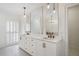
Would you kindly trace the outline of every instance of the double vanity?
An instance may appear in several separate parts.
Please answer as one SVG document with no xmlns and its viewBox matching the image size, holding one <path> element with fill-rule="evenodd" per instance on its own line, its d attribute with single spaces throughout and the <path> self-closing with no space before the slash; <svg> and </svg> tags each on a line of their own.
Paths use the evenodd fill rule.
<svg viewBox="0 0 79 59">
<path fill-rule="evenodd" d="M 63 54 L 61 52 L 62 48 L 61 50 L 62 41 L 61 39 L 60 41 L 58 36 L 53 39 L 54 38 L 49 38 L 45 37 L 42 35 L 43 36 L 39 35 L 35 35 L 31 34 L 33 35 L 27 35 L 25 34 L 21 36 L 19 46 L 20 44 L 20 48 L 24 50 L 31 55 L 36 56 L 58 56 Z"/>
<path fill-rule="evenodd" d="M 20 48 L 24 50 L 31 55 L 36 56 L 57 56 L 62 55 L 62 48 L 61 50 L 62 46 L 62 41 L 59 36 L 58 33 L 59 33 L 59 29 L 58 14 L 58 4 L 54 4 L 53 3 L 49 4 L 50 6 L 50 8 L 46 8 L 47 4 L 43 6 L 39 7 L 35 10 L 34 11 L 29 13 L 27 17 L 22 19 L 21 23 L 22 25 L 21 24 L 22 28 L 21 26 L 21 32 L 22 32 L 20 36 L 20 43 L 19 44 Z M 53 12 L 54 11 L 56 12 Z"/>
</svg>

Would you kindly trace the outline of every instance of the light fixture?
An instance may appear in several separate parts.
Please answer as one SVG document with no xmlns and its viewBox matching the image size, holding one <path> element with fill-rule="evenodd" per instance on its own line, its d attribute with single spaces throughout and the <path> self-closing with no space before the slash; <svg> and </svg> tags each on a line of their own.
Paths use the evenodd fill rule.
<svg viewBox="0 0 79 59">
<path fill-rule="evenodd" d="M 47 3 L 47 7 L 49 10 L 50 6 L 49 3 Z"/>
<path fill-rule="evenodd" d="M 24 8 L 24 18 L 26 17 L 26 13 L 25 10 L 26 12 L 26 7 L 22 7 Z"/>
<path fill-rule="evenodd" d="M 56 19 L 52 19 L 52 15 L 51 18 L 49 21 L 51 24 L 57 24 L 58 23 Z"/>
<path fill-rule="evenodd" d="M 53 13 L 56 13 L 55 7 L 55 3 L 53 3 Z"/>
</svg>

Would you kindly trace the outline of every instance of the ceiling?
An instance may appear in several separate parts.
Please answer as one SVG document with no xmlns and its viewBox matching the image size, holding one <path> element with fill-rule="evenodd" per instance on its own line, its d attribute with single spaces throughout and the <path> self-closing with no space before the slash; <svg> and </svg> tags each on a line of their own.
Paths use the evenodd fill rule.
<svg viewBox="0 0 79 59">
<path fill-rule="evenodd" d="M 15 15 L 23 15 L 24 10 L 23 9 L 24 5 L 26 8 L 26 12 L 27 14 L 36 8 L 41 6 L 46 4 L 40 3 L 0 3 L 0 12 L 4 12 Z"/>
</svg>

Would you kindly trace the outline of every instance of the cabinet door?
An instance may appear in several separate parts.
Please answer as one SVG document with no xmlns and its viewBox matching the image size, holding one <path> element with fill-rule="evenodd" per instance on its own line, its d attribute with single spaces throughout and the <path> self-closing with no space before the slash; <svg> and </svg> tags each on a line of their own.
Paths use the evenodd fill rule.
<svg viewBox="0 0 79 59">
<path fill-rule="evenodd" d="M 26 41 L 25 45 L 25 49 L 29 54 L 31 50 L 30 46 L 31 42 L 30 41 L 31 39 L 26 37 L 25 43 Z"/>
<path fill-rule="evenodd" d="M 46 44 L 45 49 L 45 53 L 43 53 L 47 56 L 56 56 L 56 44 L 48 42 L 45 42 L 45 46 Z"/>
<path fill-rule="evenodd" d="M 22 48 L 23 42 L 22 44 L 22 39 L 20 39 L 19 42 L 19 47 Z"/>
<path fill-rule="evenodd" d="M 37 47 L 36 46 L 36 41 L 37 40 L 33 39 L 31 41 L 31 54 L 35 56 L 36 56 L 37 53 L 36 52 Z"/>
<path fill-rule="evenodd" d="M 44 56 L 44 50 L 43 45 L 43 41 L 39 40 L 36 40 L 36 56 Z"/>
<path fill-rule="evenodd" d="M 22 36 L 20 39 L 19 43 L 19 47 L 23 49 L 25 48 L 25 38 Z"/>
<path fill-rule="evenodd" d="M 26 51 L 27 50 L 28 42 L 27 43 L 28 39 L 26 36 L 23 43 L 24 43 L 24 47 Z"/>
</svg>

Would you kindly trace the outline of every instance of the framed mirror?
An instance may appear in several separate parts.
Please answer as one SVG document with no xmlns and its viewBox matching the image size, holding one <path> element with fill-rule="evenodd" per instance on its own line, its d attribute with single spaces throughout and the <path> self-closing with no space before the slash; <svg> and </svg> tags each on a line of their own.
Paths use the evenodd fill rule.
<svg viewBox="0 0 79 59">
<path fill-rule="evenodd" d="M 42 32 L 42 26 L 41 22 L 42 18 L 42 8 L 40 8 L 42 7 L 38 8 L 32 12 L 31 13 L 31 33 L 34 34 L 41 34 Z"/>
</svg>

